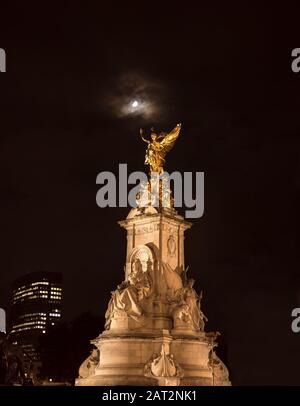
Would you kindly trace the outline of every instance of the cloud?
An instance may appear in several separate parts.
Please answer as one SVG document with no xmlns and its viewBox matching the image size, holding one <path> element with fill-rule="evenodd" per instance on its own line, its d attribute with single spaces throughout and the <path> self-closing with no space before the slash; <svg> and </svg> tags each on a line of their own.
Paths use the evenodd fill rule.
<svg viewBox="0 0 300 406">
<path fill-rule="evenodd" d="M 121 76 L 116 84 L 106 91 L 107 105 L 111 113 L 117 117 L 127 117 L 131 116 L 135 117 L 139 116 L 145 119 L 154 119 L 158 112 L 161 114 L 163 107 L 162 99 L 166 93 L 163 85 L 157 81 L 149 79 L 142 75 L 135 73 L 129 73 Z M 132 107 L 132 101 L 137 100 L 139 104 L 138 107 Z"/>
</svg>

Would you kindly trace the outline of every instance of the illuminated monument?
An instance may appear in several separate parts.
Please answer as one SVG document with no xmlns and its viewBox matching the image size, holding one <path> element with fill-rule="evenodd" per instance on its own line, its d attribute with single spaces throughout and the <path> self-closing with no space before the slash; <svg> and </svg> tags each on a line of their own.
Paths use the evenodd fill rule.
<svg viewBox="0 0 300 406">
<path fill-rule="evenodd" d="M 126 219 L 119 223 L 127 232 L 127 251 L 124 280 L 112 294 L 106 314 L 105 332 L 91 342 L 95 347 L 88 359 L 81 365 L 76 385 L 111 385 L 164 385 L 168 386 L 183 385 L 230 385 L 227 368 L 217 356 L 213 350 L 216 344 L 217 333 L 205 333 L 204 328 L 206 318 L 199 307 L 201 299 L 194 290 L 194 280 L 187 278 L 184 261 L 184 233 L 192 226 L 173 209 L 171 190 L 159 180 L 159 204 L 153 207 L 150 192 L 154 185 L 149 182 L 143 186 L 137 198 L 137 207 L 132 209 Z M 150 176 L 154 172 L 162 174 L 165 155 L 173 146 L 180 133 L 180 124 L 168 134 L 163 133 L 159 135 L 152 132 L 150 141 L 144 138 L 141 132 L 144 141 L 148 143 L 145 162 L 150 165 Z"/>
</svg>

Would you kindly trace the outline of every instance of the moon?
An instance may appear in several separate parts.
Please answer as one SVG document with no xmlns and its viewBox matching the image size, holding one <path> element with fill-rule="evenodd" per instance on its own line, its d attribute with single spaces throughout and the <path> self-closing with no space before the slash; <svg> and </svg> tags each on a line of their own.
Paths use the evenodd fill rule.
<svg viewBox="0 0 300 406">
<path fill-rule="evenodd" d="M 121 118 L 125 117 L 137 119 L 148 120 L 152 122 L 157 115 L 161 115 L 164 108 L 166 94 L 165 85 L 140 73 L 132 72 L 121 74 L 114 86 L 105 89 L 101 106 L 107 112 Z"/>
</svg>

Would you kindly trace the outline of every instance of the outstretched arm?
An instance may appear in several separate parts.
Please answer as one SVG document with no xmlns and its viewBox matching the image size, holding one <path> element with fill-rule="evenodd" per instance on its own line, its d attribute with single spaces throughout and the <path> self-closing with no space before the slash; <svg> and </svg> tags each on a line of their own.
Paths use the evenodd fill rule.
<svg viewBox="0 0 300 406">
<path fill-rule="evenodd" d="M 143 130 L 144 129 L 140 128 L 140 134 L 143 141 L 149 144 L 150 142 L 150 141 L 144 138 L 143 135 Z"/>
</svg>

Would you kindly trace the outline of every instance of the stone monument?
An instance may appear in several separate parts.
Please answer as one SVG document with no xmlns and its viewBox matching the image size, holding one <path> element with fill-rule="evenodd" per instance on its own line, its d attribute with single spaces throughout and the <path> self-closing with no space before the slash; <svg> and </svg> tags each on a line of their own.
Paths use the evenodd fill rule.
<svg viewBox="0 0 300 406">
<path fill-rule="evenodd" d="M 125 220 L 118 223 L 127 231 L 127 250 L 124 280 L 111 295 L 106 314 L 105 331 L 91 342 L 95 348 L 80 368 L 79 378 L 75 381 L 77 386 L 150 386 L 154 385 L 165 386 L 175 386 L 230 385 L 228 370 L 215 353 L 217 333 L 206 333 L 204 330 L 206 318 L 201 309 L 201 298 L 194 289 L 194 280 L 187 277 L 184 260 L 184 233 L 192 226 L 173 207 L 171 190 L 159 180 L 159 202 L 155 208 L 152 204 L 150 181 L 143 185 L 137 197 L 137 207 L 132 209 Z M 152 129 L 150 141 L 141 136 L 148 145 L 146 153 L 145 163 L 150 165 L 150 176 L 154 173 L 162 174 L 166 154 L 173 146 L 180 133 L 181 127 L 179 123 L 169 134 L 163 133 L 156 135 Z"/>
</svg>

